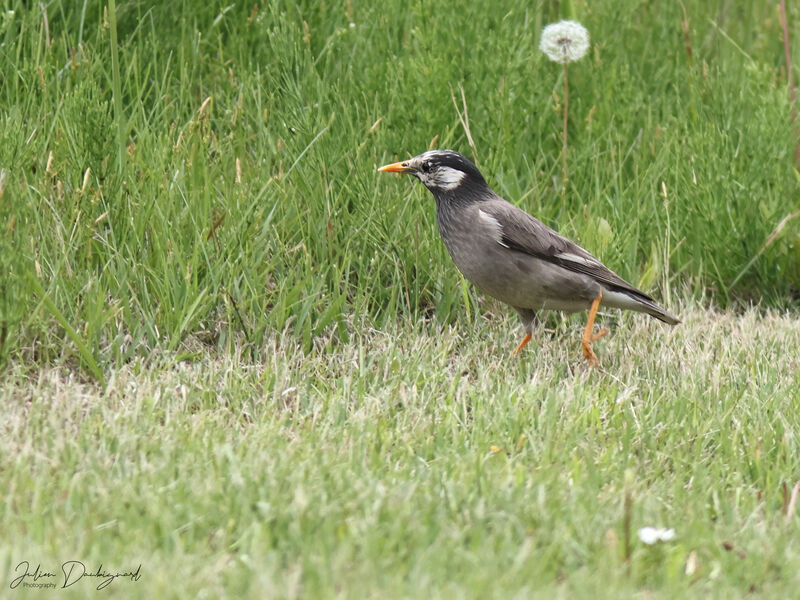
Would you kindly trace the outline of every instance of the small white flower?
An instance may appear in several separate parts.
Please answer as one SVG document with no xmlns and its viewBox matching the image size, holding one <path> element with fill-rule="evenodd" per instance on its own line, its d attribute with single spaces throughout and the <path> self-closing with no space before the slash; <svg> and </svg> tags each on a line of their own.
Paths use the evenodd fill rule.
<svg viewBox="0 0 800 600">
<path fill-rule="evenodd" d="M 638 530 L 638 538 L 644 543 L 648 545 L 652 545 L 658 542 L 667 542 L 673 540 L 675 537 L 675 530 L 670 528 L 671 529 L 649 527 L 645 527 Z"/>
<path fill-rule="evenodd" d="M 579 60 L 585 55 L 589 47 L 589 33 L 579 22 L 565 20 L 553 24 L 547 25 L 542 32 L 540 44 L 540 49 L 553 61 L 563 64 Z"/>
</svg>

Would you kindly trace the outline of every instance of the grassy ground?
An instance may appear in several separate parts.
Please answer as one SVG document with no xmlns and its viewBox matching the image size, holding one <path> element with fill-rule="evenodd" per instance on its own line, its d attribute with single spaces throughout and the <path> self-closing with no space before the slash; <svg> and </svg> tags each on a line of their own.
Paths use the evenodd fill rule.
<svg viewBox="0 0 800 600">
<path fill-rule="evenodd" d="M 407 321 L 378 331 L 360 323 L 350 342 L 333 352 L 322 339 L 309 355 L 290 334 L 271 338 L 255 364 L 238 355 L 169 364 L 138 361 L 110 372 L 105 389 L 61 368 L 13 369 L 0 389 L 4 407 L 0 453 L 15 457 L 3 470 L 4 585 L 19 560 L 32 560 L 55 568 L 71 558 L 120 569 L 142 565 L 139 582 L 116 580 L 109 589 L 120 597 L 442 597 L 619 597 L 640 592 L 646 597 L 742 597 L 752 590 L 760 597 L 788 597 L 800 586 L 796 514 L 787 525 L 783 486 L 797 479 L 800 322 L 786 314 L 714 312 L 691 305 L 680 309 L 686 322 L 674 330 L 639 316 L 623 319 L 597 348 L 603 367 L 597 370 L 585 366 L 579 347 L 580 323 L 575 319 L 554 330 L 540 330 L 523 356 L 509 358 L 518 333 L 516 321 L 493 314 L 463 329 Z M 650 525 L 676 528 L 676 541 L 649 548 L 638 541 L 636 530 Z M 74 597 L 84 597 L 90 583 L 76 583 Z"/>
<path fill-rule="evenodd" d="M 144 597 L 404 597 L 690 595 L 789 595 L 798 587 L 797 514 L 785 522 L 797 473 L 798 301 L 800 294 L 800 192 L 780 15 L 775 5 L 756 2 L 643 3 L 635 1 L 458 3 L 328 1 L 231 3 L 5 0 L 0 9 L 0 389 L 2 431 L 0 581 L 4 586 L 22 559 L 56 570 L 68 559 L 122 570 L 143 563 L 139 582 L 115 581 L 109 592 Z M 375 166 L 421 152 L 433 144 L 470 154 L 497 192 L 579 242 L 618 272 L 680 313 L 685 322 L 675 329 L 626 314 L 598 346 L 602 370 L 588 370 L 579 356 L 580 318 L 551 317 L 522 358 L 509 360 L 520 333 L 512 317 L 461 281 L 436 233 L 431 197 L 412 181 L 376 174 Z M 592 36 L 590 55 L 570 68 L 568 183 L 561 184 L 562 71 L 537 50 L 541 27 L 564 16 L 581 20 Z M 675 527 L 677 540 L 650 549 L 636 540 L 636 529 L 647 524 Z M 466 103 L 474 149 L 458 116 Z M 798 8 L 789 2 L 789 32 L 797 30 Z M 90 589 L 82 582 L 69 589 L 77 598 Z"/>
</svg>

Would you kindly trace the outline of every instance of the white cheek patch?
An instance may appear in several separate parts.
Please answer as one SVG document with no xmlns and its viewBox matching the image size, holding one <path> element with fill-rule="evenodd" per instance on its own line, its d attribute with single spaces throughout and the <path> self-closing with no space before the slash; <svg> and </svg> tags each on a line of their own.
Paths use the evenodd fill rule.
<svg viewBox="0 0 800 600">
<path fill-rule="evenodd" d="M 431 176 L 436 186 L 444 190 L 450 190 L 458 186 L 465 177 L 465 173 L 459 170 L 444 166 L 440 166 Z"/>
<path fill-rule="evenodd" d="M 507 248 L 509 246 L 503 242 L 503 229 L 501 223 L 491 215 L 479 209 L 478 211 L 478 215 L 482 222 L 489 226 L 495 237 L 495 241 L 499 244 Z"/>
</svg>

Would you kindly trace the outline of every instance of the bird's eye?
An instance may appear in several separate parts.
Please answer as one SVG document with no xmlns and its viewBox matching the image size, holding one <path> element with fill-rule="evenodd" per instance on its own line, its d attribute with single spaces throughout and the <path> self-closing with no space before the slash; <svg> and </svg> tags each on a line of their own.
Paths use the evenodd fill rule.
<svg viewBox="0 0 800 600">
<path fill-rule="evenodd" d="M 422 164 L 422 168 L 423 172 L 428 173 L 430 173 L 432 169 L 432 164 L 428 161 L 427 161 Z"/>
</svg>

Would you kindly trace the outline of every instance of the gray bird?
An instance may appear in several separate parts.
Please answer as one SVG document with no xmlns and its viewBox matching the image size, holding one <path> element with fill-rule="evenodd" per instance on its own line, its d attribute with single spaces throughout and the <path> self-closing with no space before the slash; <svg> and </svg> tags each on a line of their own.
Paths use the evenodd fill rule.
<svg viewBox="0 0 800 600">
<path fill-rule="evenodd" d="M 599 305 L 643 312 L 671 325 L 679 324 L 679 319 L 658 306 L 652 298 L 625 281 L 585 250 L 502 198 L 491 189 L 476 166 L 464 156 L 451 150 L 432 150 L 406 160 L 380 167 L 378 171 L 405 173 L 415 176 L 431 191 L 435 199 L 438 228 L 443 241 L 456 266 L 467 279 L 483 292 L 513 307 L 519 315 L 526 334 L 514 353 L 519 353 L 531 339 L 537 310 L 546 309 L 574 312 L 589 310 L 588 322 L 582 338 L 583 354 L 590 365 L 597 365 L 598 361 L 591 344 L 608 333 L 606 327 L 594 334 L 593 327 Z"/>
</svg>

